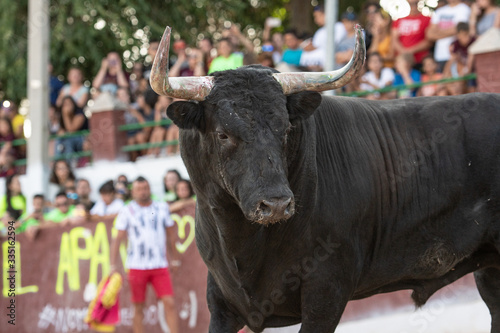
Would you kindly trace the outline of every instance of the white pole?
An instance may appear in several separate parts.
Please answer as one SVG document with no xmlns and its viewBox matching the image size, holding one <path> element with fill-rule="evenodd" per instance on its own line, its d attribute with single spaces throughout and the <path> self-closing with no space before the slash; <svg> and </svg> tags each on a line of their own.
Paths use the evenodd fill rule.
<svg viewBox="0 0 500 333">
<path fill-rule="evenodd" d="M 29 205 L 31 208 L 31 199 L 34 194 L 41 193 L 47 195 L 49 171 L 48 144 L 48 133 L 49 79 L 48 73 L 49 55 L 50 46 L 49 41 L 50 25 L 49 6 L 49 0 L 29 0 L 28 7 L 28 76 L 27 85 L 29 105 L 29 117 L 27 120 L 31 128 L 31 134 L 27 141 L 27 180 L 29 187 L 24 186 L 23 191 L 26 193 Z"/>
<path fill-rule="evenodd" d="M 338 14 L 338 0 L 325 0 L 325 25 L 327 33 L 327 43 L 326 54 L 325 71 L 331 71 L 335 69 L 335 25 L 337 20 Z M 336 93 L 332 90 L 323 92 L 326 95 L 333 95 Z"/>
</svg>

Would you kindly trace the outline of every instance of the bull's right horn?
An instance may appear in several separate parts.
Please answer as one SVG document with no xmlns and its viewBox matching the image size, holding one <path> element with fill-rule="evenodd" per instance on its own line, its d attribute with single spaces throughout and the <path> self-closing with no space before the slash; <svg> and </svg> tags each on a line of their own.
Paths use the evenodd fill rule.
<svg viewBox="0 0 500 333">
<path fill-rule="evenodd" d="M 150 83 L 153 90 L 160 95 L 164 95 L 179 99 L 194 100 L 202 101 L 207 97 L 212 89 L 214 82 L 214 78 L 209 76 L 195 77 L 177 77 L 169 78 L 168 75 L 169 52 L 171 28 L 167 26 L 160 42 L 157 53 L 154 60 L 150 77 Z"/>
<path fill-rule="evenodd" d="M 305 72 L 283 73 L 276 73 L 272 75 L 281 85 L 285 95 L 291 94 L 303 91 L 321 91 L 337 89 L 345 85 L 358 75 L 359 71 L 364 64 L 366 52 L 363 35 L 363 31 L 359 25 L 356 25 L 356 42 L 353 54 L 349 62 L 343 68 L 329 72 Z"/>
</svg>

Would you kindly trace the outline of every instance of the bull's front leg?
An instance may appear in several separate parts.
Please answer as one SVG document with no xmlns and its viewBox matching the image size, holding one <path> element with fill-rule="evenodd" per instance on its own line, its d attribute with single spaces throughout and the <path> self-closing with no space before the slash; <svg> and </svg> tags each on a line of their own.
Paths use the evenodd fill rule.
<svg viewBox="0 0 500 333">
<path fill-rule="evenodd" d="M 237 333 L 244 325 L 237 320 L 237 316 L 229 309 L 221 292 L 210 273 L 208 273 L 207 290 L 207 297 L 208 307 L 211 314 L 209 329 L 209 333 Z"/>
<path fill-rule="evenodd" d="M 316 280 L 318 284 L 314 286 L 306 285 L 302 292 L 302 325 L 299 333 L 330 333 L 334 332 L 338 324 L 346 306 L 349 300 L 350 290 L 346 290 L 337 283 L 332 281 L 330 276 L 323 280 Z"/>
<path fill-rule="evenodd" d="M 314 252 L 314 257 L 303 259 L 302 265 L 303 273 L 301 284 L 301 300 L 302 322 L 301 328 L 299 333 L 333 333 L 337 326 L 343 313 L 345 308 L 353 293 L 354 287 L 353 276 L 354 268 L 352 264 L 355 260 L 346 260 L 349 256 L 345 249 L 338 249 L 340 245 L 337 243 L 332 243 L 328 237 Z M 338 250 L 343 250 L 341 255 Z"/>
</svg>

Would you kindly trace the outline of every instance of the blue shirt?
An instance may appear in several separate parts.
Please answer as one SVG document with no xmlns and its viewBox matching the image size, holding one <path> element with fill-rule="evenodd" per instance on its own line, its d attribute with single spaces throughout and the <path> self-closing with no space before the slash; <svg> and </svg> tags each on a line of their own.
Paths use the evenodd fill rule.
<svg viewBox="0 0 500 333">
<path fill-rule="evenodd" d="M 409 90 L 410 89 L 405 89 L 403 90 L 399 90 L 398 93 L 398 97 L 400 98 L 411 97 L 415 97 L 416 95 L 417 89 Z M 421 82 L 421 74 L 418 70 L 412 69 L 410 75 L 415 84 Z M 396 73 L 395 78 L 392 86 L 396 86 L 405 85 L 404 81 L 401 75 L 402 74 Z"/>
<path fill-rule="evenodd" d="M 56 104 L 56 101 L 60 92 L 60 91 L 64 85 L 64 83 L 54 76 L 50 76 L 50 86 L 49 84 L 50 92 L 50 103 L 54 105 Z"/>
<path fill-rule="evenodd" d="M 291 65 L 299 66 L 302 53 L 302 49 L 298 49 L 294 50 L 290 49 L 288 49 L 284 51 L 282 58 L 282 62 L 284 62 Z"/>
</svg>

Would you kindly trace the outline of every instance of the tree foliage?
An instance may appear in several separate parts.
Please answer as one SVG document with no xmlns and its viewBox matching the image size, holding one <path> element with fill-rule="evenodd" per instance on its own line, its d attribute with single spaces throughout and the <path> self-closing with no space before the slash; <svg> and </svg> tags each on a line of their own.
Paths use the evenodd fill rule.
<svg viewBox="0 0 500 333">
<path fill-rule="evenodd" d="M 173 27 L 174 38 L 182 38 L 192 45 L 202 36 L 217 37 L 227 21 L 236 22 L 255 37 L 259 35 L 266 17 L 273 15 L 281 15 L 286 21 L 287 15 L 284 9 L 289 0 L 252 0 L 248 1 L 230 0 L 149 0 L 85 0 L 81 1 L 65 0 L 50 0 L 51 43 L 50 60 L 54 68 L 53 73 L 64 75 L 71 66 L 77 66 L 83 69 L 86 79 L 90 81 L 97 72 L 103 57 L 110 51 L 117 51 L 128 56 L 128 66 L 134 61 L 143 60 L 146 55 L 147 44 L 150 38 L 160 39 L 166 25 Z M 27 0 L 0 1 L 0 33 L 3 37 L 0 43 L 0 98 L 19 100 L 26 96 L 28 27 Z"/>
<path fill-rule="evenodd" d="M 173 37 L 185 39 L 190 45 L 195 45 L 196 41 L 206 36 L 218 39 L 222 30 L 230 22 L 236 22 L 250 38 L 259 40 L 265 19 L 270 16 L 282 18 L 284 28 L 292 26 L 302 31 L 314 32 L 312 21 L 304 19 L 311 15 L 312 9 L 300 15 L 291 15 L 290 11 L 305 0 L 147 0 L 47 0 L 50 4 L 49 10 L 51 29 L 50 44 L 50 60 L 53 65 L 55 75 L 65 75 L 71 66 L 77 66 L 83 69 L 86 80 L 90 82 L 98 70 L 103 57 L 110 51 L 117 51 L 124 56 L 126 65 L 130 68 L 134 61 L 143 61 L 146 55 L 149 39 L 160 39 L 166 25 L 173 27 Z M 18 101 L 26 96 L 28 25 L 28 0 L 0 1 L 0 35 L 4 37 L 0 42 L 0 99 L 12 99 Z M 349 1 L 350 6 L 357 3 L 359 8 L 363 0 Z M 341 8 L 346 5 L 341 0 Z M 310 4 L 318 3 L 314 0 Z"/>
</svg>

